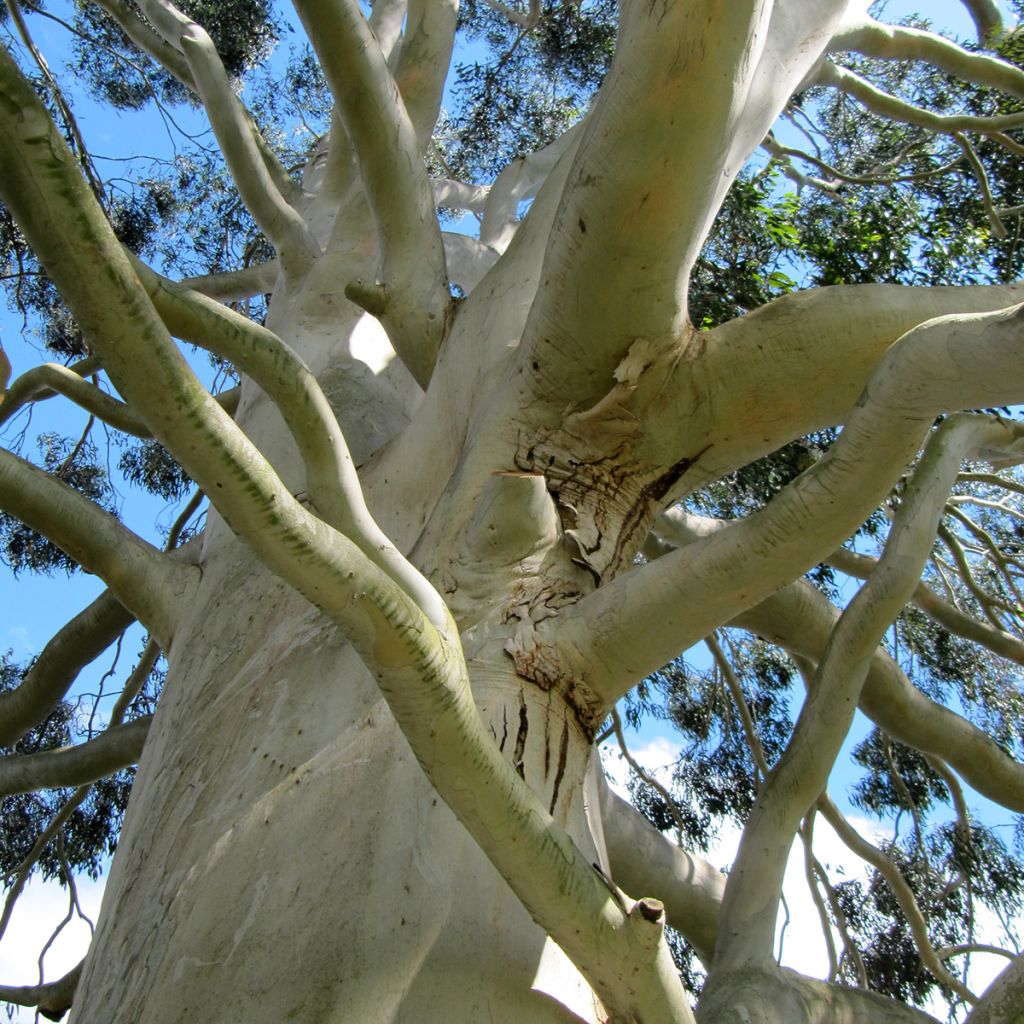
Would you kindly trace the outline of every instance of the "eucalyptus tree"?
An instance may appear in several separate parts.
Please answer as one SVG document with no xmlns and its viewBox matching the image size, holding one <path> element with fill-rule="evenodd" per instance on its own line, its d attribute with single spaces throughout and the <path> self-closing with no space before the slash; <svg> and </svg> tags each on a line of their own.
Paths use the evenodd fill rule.
<svg viewBox="0 0 1024 1024">
<path fill-rule="evenodd" d="M 108 588 L 23 668 L 5 662 L 0 783 L 17 824 L 6 829 L 7 911 L 35 867 L 64 876 L 94 866 L 124 801 L 125 768 L 139 762 L 93 944 L 81 967 L 53 982 L 4 988 L 3 998 L 83 1021 L 832 1021 L 929 1021 L 914 1003 L 939 990 L 975 1024 L 1012 1020 L 1024 1001 L 1024 960 L 1010 947 L 1005 972 L 982 994 L 959 965 L 983 944 L 973 928 L 978 909 L 1019 910 L 1024 874 L 1004 845 L 970 815 L 966 786 L 1014 814 L 1024 809 L 1021 718 L 1021 427 L 1005 409 L 1024 400 L 1024 291 L 1016 283 L 1023 83 L 1018 41 L 988 0 L 965 0 L 979 43 L 959 44 L 918 25 L 887 26 L 847 0 L 530 2 L 295 0 L 308 41 L 278 83 L 239 90 L 283 28 L 265 3 L 81 2 L 69 13 L 10 0 L 0 72 L 0 194 L 11 301 L 42 320 L 46 344 L 65 357 L 4 381 L 3 420 L 56 395 L 127 437 L 125 473 L 171 499 L 194 493 L 162 546 L 118 520 L 89 438 L 44 437 L 39 460 L 0 451 L 4 557 L 15 568 L 81 565 Z M 202 113 L 216 138 L 126 186 L 105 181 L 28 21 L 59 17 L 76 36 L 78 76 L 115 105 Z M 670 716 L 695 739 L 673 793 L 640 785 L 636 797 L 654 820 L 699 846 L 716 815 L 743 819 L 743 838 L 728 877 L 610 793 L 594 757 L 621 700 L 639 709 L 662 687 Z M 832 971 L 820 981 L 778 967 L 773 952 L 783 873 L 794 841 L 803 841 Z M 82 742 L 66 699 L 79 672 L 137 620 L 150 637 L 119 698 Z M 879 848 L 851 827 L 826 788 L 858 705 L 877 727 L 858 749 L 863 807 L 911 816 L 912 831 Z M 878 877 L 837 885 L 813 854 L 813 821 L 823 817 Z M 216 394 L 201 381 L 186 346 L 207 351 L 240 386 Z M 715 666 L 702 674 L 675 659 L 704 639 Z M 796 672 L 807 687 L 792 723 L 782 693 Z M 287 107 L 308 130 L 308 146 L 277 130 Z M 831 592 L 838 575 L 863 582 L 845 605 Z M 679 958 L 677 935 L 697 953 L 704 982 Z M 155 712 L 152 676 L 162 651 L 167 666 Z M 928 814 L 946 801 L 956 817 L 932 829 Z M 466 211 L 476 230 L 453 232 L 451 211 Z"/>
</svg>

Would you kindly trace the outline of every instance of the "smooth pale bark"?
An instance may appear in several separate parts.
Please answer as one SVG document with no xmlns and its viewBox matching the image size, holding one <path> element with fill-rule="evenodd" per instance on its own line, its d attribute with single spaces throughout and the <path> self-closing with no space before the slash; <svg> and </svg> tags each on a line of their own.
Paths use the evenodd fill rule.
<svg viewBox="0 0 1024 1024">
<path fill-rule="evenodd" d="M 750 967 L 764 968 L 771 960 L 782 881 L 791 843 L 801 822 L 825 788 L 830 771 L 851 723 L 871 658 L 882 637 L 909 598 L 934 544 L 935 533 L 947 496 L 966 455 L 981 444 L 1003 442 L 1011 448 L 1019 433 L 982 417 L 965 416 L 948 419 L 936 430 L 903 493 L 878 567 L 843 612 L 830 638 L 787 746 L 762 787 L 746 823 L 736 859 L 726 885 L 714 968 L 727 974 Z"/>
<path fill-rule="evenodd" d="M 1024 98 L 1024 71 L 1002 59 L 986 54 L 970 51 L 935 33 L 910 27 L 885 25 L 869 17 L 865 12 L 862 19 L 834 36 L 829 47 L 831 52 L 854 51 L 868 56 L 897 60 L 913 59 L 925 61 L 959 79 Z"/>
<path fill-rule="evenodd" d="M 601 817 L 612 877 L 629 891 L 649 893 L 664 902 L 668 924 L 683 935 L 695 948 L 702 961 L 709 966 L 714 953 L 720 908 L 725 885 L 725 875 L 706 861 L 689 853 L 672 843 L 625 801 L 612 792 L 602 776 L 599 781 Z"/>
<path fill-rule="evenodd" d="M 997 977 L 981 999 L 972 1009 L 965 1020 L 965 1024 L 1019 1024 L 1024 1018 L 1024 955 L 1018 955 Z"/>
<path fill-rule="evenodd" d="M 1002 16 L 998 6 L 993 0 L 961 0 L 963 6 L 967 9 L 975 24 L 979 42 L 983 43 L 997 37 L 1002 31 Z"/>
<path fill-rule="evenodd" d="M 376 224 L 380 255 L 379 277 L 349 282 L 347 296 L 382 321 L 400 358 L 421 385 L 428 383 L 441 342 L 448 330 L 450 309 L 443 247 L 427 173 L 420 158 L 415 129 L 379 45 L 354 0 L 331 0 L 321 3 L 300 2 L 295 6 L 319 55 L 359 165 L 366 196 Z"/>
<path fill-rule="evenodd" d="M 460 0 L 410 0 L 400 53 L 395 70 L 395 80 L 421 148 L 428 144 L 440 110 L 444 86 L 452 55 Z"/>
<path fill-rule="evenodd" d="M 62 394 L 93 415 L 117 429 L 138 437 L 149 437 L 150 433 L 143 421 L 126 405 L 87 381 L 77 371 L 59 364 L 49 363 L 34 367 L 11 383 L 0 405 L 0 423 L 4 422 L 31 402 L 55 394 Z"/>
<path fill-rule="evenodd" d="M 860 700 L 861 710 L 891 737 L 914 748 L 947 759 L 963 779 L 988 798 L 1017 812 L 1024 810 L 1024 766 L 1008 755 L 989 735 L 953 711 L 927 697 L 910 682 L 888 653 L 880 648 L 873 656 Z M 733 623 L 816 663 L 821 658 L 840 611 L 807 581 L 797 581 L 735 619 Z"/>
<path fill-rule="evenodd" d="M 952 633 L 980 644 L 993 652 L 1024 666 L 1024 642 L 1010 634 L 961 611 L 952 604 L 942 598 L 924 582 L 915 589 L 912 603 L 937 623 Z M 826 559 L 827 564 L 851 576 L 866 578 L 874 568 L 875 559 L 843 548 L 835 552 Z"/>
<path fill-rule="evenodd" d="M 120 603 L 164 644 L 169 643 L 184 602 L 189 599 L 199 574 L 195 567 L 185 565 L 147 543 L 90 500 L 47 473 L 4 449 L 0 449 L 0 507 L 55 542 L 78 564 L 102 578 Z"/>
<path fill-rule="evenodd" d="M 980 406 L 967 398 L 1000 387 L 1008 397 L 1022 387 L 1012 368 L 1020 364 L 1020 306 L 971 317 L 939 317 L 908 333 L 881 362 L 829 453 L 779 493 L 765 509 L 724 531 L 623 576 L 578 603 L 552 626 L 515 639 L 508 648 L 523 672 L 549 676 L 572 674 L 608 703 L 716 627 L 755 604 L 820 561 L 850 535 L 883 498 L 915 452 L 933 416 L 958 404 Z M 673 618 L 663 612 L 674 604 L 679 610 Z"/>
<path fill-rule="evenodd" d="M 766 317 L 697 339 L 685 323 L 685 275 L 732 175 L 825 45 L 845 3 L 624 4 L 622 52 L 577 150 L 554 161 L 526 220 L 462 305 L 435 366 L 429 313 L 446 286 L 430 187 L 394 76 L 402 62 L 397 30 L 438 9 L 383 0 L 365 23 L 356 3 L 300 4 L 315 31 L 340 108 L 324 166 L 306 179 L 320 194 L 298 205 L 325 249 L 301 281 L 278 278 L 264 335 L 180 291 L 184 322 L 250 361 L 236 428 L 199 395 L 169 342 L 170 307 L 115 255 L 97 221 L 75 215 L 88 201 L 51 160 L 16 166 L 36 138 L 59 150 L 38 119 L 0 161 L 35 243 L 111 356 L 111 376 L 214 501 L 202 543 L 202 576 L 168 652 L 170 672 L 144 756 L 77 1013 L 83 1021 L 122 1019 L 158 1024 L 194 1017 L 215 1024 L 344 1019 L 373 1022 L 691 1020 L 661 936 L 660 892 L 621 893 L 584 807 L 585 776 L 604 699 L 576 675 L 518 671 L 504 645 L 548 620 L 565 620 L 633 561 L 650 521 L 675 496 L 801 432 L 809 419 L 841 422 L 889 343 L 942 308 L 913 293 L 836 292 L 859 309 L 847 328 L 825 299 L 780 304 Z M 335 526 L 356 507 L 332 443 L 351 448 L 369 513 L 443 596 L 456 622 L 436 613 Z M 777 994 L 818 1020 L 923 1018 L 873 997 L 790 978 Z M 715 898 L 681 869 L 668 901 L 709 943 Z M 909 434 L 891 441 L 890 461 L 914 449 L 930 422 L 911 397 Z M 572 459 L 621 471 L 621 487 L 565 472 Z M 995 404 L 992 367 L 975 363 L 985 387 L 958 395 L 969 404 Z M 749 406 L 723 417 L 730 366 Z M 506 204 L 496 223 L 505 247 L 512 178 L 490 192 Z M 343 297 L 347 291 L 387 325 L 393 345 Z M 851 379 L 802 401 L 815 380 L 836 378 L 849 361 Z M 758 372 L 784 401 L 757 408 Z M 964 313 L 975 292 L 935 298 Z M 721 610 L 736 607 L 733 580 L 723 579 Z M 387 304 L 406 301 L 417 316 L 401 323 Z M 618 859 L 645 886 L 643 865 L 627 855 Z M 575 486 L 605 508 L 574 507 Z M 428 387 L 423 404 L 400 360 Z M 108 270 L 99 288 L 85 257 Z M 904 316 L 878 316 L 868 297 Z"/>
<path fill-rule="evenodd" d="M 806 978 L 790 970 L 773 967 L 748 968 L 714 978 L 705 985 L 698 1006 L 698 1018 L 702 1021 L 713 1021 L 719 1024 L 864 1024 L 937 1024 L 936 1019 L 921 1011 L 868 991 L 832 985 Z"/>
</svg>

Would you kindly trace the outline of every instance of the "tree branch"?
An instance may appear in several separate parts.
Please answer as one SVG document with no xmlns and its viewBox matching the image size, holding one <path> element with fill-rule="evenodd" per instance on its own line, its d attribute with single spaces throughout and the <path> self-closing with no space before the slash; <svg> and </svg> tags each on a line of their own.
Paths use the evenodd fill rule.
<svg viewBox="0 0 1024 1024">
<path fill-rule="evenodd" d="M 138 48 L 152 58 L 179 82 L 192 92 L 197 92 L 191 71 L 183 55 L 145 21 L 123 0 L 95 0 L 96 4 L 104 10 Z"/>
<path fill-rule="evenodd" d="M 115 429 L 144 439 L 151 436 L 149 429 L 139 416 L 127 405 L 87 381 L 73 369 L 53 362 L 33 367 L 17 378 L 0 401 L 0 424 L 6 422 L 29 403 L 58 394 L 62 395 Z"/>
<path fill-rule="evenodd" d="M 860 700 L 860 709 L 889 736 L 915 749 L 945 758 L 974 789 L 1001 805 L 1017 811 L 1024 811 L 1024 767 L 1011 757 L 983 731 L 970 722 L 924 695 L 913 685 L 882 646 L 873 655 Z M 780 647 L 796 658 L 809 658 L 813 665 L 821 661 L 839 612 L 818 589 L 805 580 L 796 580 L 731 621 L 730 625 L 747 630 Z M 685 545 L 726 527 L 718 521 L 692 516 L 677 508 L 663 515 L 655 527 L 662 544 Z M 650 556 L 659 556 L 665 552 L 650 550 Z"/>
<path fill-rule="evenodd" d="M 867 841 L 849 824 L 826 793 L 819 799 L 817 807 L 842 841 L 849 849 L 876 869 L 889 886 L 908 923 L 915 946 L 923 964 L 940 983 L 954 991 L 969 1003 L 977 1003 L 977 997 L 957 978 L 946 969 L 931 942 L 928 934 L 927 923 L 912 890 L 892 858 Z"/>
<path fill-rule="evenodd" d="M 287 202 L 266 162 L 247 115 L 233 91 L 224 68 L 209 36 L 200 25 L 183 14 L 167 0 L 140 0 L 144 13 L 184 53 L 198 94 L 204 105 L 231 175 L 248 210 L 276 249 L 286 273 L 303 273 L 320 253 L 319 247 L 301 215 Z"/>
<path fill-rule="evenodd" d="M 585 121 L 581 121 L 563 133 L 550 144 L 535 152 L 511 161 L 501 172 L 487 192 L 480 229 L 480 241 L 503 253 L 518 227 L 518 205 L 535 194 L 563 156 L 573 153 L 581 140 Z"/>
<path fill-rule="evenodd" d="M 0 747 L 13 746 L 30 728 L 43 720 L 66 694 L 84 666 L 100 655 L 133 622 L 133 617 L 108 589 L 63 627 L 46 645 L 17 688 L 0 696 Z"/>
<path fill-rule="evenodd" d="M 1012 443 L 1017 434 L 998 421 L 967 415 L 947 419 L 933 434 L 899 505 L 878 567 L 840 616 L 784 753 L 761 791 L 748 819 L 726 888 L 716 966 L 728 971 L 769 962 L 772 952 L 779 898 L 790 846 L 800 823 L 825 788 L 829 774 L 851 723 L 870 662 L 882 636 L 909 598 L 931 550 L 943 506 L 967 452 L 982 443 Z"/>
<path fill-rule="evenodd" d="M 399 57 L 395 71 L 395 80 L 421 148 L 429 142 L 439 113 L 444 85 L 450 65 L 458 16 L 459 0 L 410 0 Z"/>
<path fill-rule="evenodd" d="M 280 268 L 276 259 L 269 262 L 235 271 L 185 278 L 180 282 L 183 286 L 222 302 L 242 300 L 257 295 L 273 292 Z"/>
<path fill-rule="evenodd" d="M 306 471 L 308 495 L 325 521 L 349 537 L 372 562 L 380 567 L 414 599 L 435 626 L 442 628 L 447 620 L 443 602 L 436 591 L 398 551 L 370 515 L 345 438 L 328 401 L 314 375 L 296 353 L 272 332 L 210 299 L 160 276 L 136 259 L 133 265 L 162 319 L 172 333 L 232 361 L 265 391 L 281 412 L 301 454 Z"/>
<path fill-rule="evenodd" d="M 71 1007 L 74 994 L 84 963 L 84 959 L 57 981 L 29 986 L 0 986 L 0 1001 L 22 1006 L 37 1007 L 40 1014 L 49 1020 L 60 1021 Z"/>
<path fill-rule="evenodd" d="M 1024 766 L 1013 759 L 986 733 L 951 710 L 925 696 L 908 679 L 886 651 L 880 648 L 873 655 L 860 701 L 860 709 L 889 736 L 917 750 L 944 757 L 969 784 L 990 799 L 1015 811 L 1024 811 Z M 820 661 L 839 611 L 807 581 L 796 581 L 735 619 L 732 624 L 751 631 L 797 655 Z"/>
<path fill-rule="evenodd" d="M 1020 1019 L 1021 1008 L 1024 1004 L 1024 954 L 1018 954 L 990 985 L 965 1019 L 964 1024 L 1017 1024 Z"/>
<path fill-rule="evenodd" d="M 983 133 L 1001 132 L 1024 126 L 1024 113 L 988 116 L 982 115 L 942 115 L 899 99 L 879 89 L 863 78 L 826 60 L 821 62 L 814 74 L 814 84 L 838 88 L 860 102 L 866 108 L 889 119 L 915 125 L 936 132 L 947 133 L 977 131 Z"/>
<path fill-rule="evenodd" d="M 941 597 L 925 583 L 920 582 L 914 592 L 911 602 L 935 622 L 951 633 L 977 643 L 991 651 L 1020 665 L 1024 665 L 1024 641 L 1010 633 L 995 627 L 961 611 L 952 604 Z M 848 575 L 863 579 L 868 577 L 877 563 L 874 558 L 840 547 L 824 560 L 829 565 Z"/>
<path fill-rule="evenodd" d="M 917 28 L 884 24 L 868 16 L 866 10 L 860 19 L 834 36 L 829 46 L 829 52 L 855 51 L 867 56 L 892 60 L 918 60 L 926 62 L 962 81 L 998 90 L 1019 98 L 1024 98 L 1024 71 L 1010 63 L 992 55 L 968 51 L 953 41 L 935 33 Z"/>
<path fill-rule="evenodd" d="M 123 725 L 111 727 L 89 741 L 73 746 L 24 755 L 16 755 L 0 758 L 0 797 L 50 788 L 80 786 L 93 782 L 137 762 L 141 754 L 151 721 L 151 715 Z"/>
<path fill-rule="evenodd" d="M 934 415 L 960 406 L 979 407 L 992 404 L 984 395 L 991 389 L 1012 404 L 1024 391 L 1024 378 L 1006 371 L 1019 360 L 1019 306 L 997 313 L 935 319 L 911 331 L 892 347 L 878 366 L 831 452 L 782 490 L 764 509 L 724 531 L 621 576 L 508 646 L 509 652 L 559 676 L 581 679 L 609 706 L 631 686 L 717 627 L 755 604 L 826 557 L 876 507 L 916 451 Z"/>
<path fill-rule="evenodd" d="M 656 355 L 673 351 L 678 360 L 698 344 L 688 322 L 686 296 L 689 274 L 724 197 L 747 157 L 766 135 L 777 114 L 825 48 L 846 3 L 799 4 L 791 0 L 745 0 L 720 7 L 712 18 L 703 7 L 662 1 L 651 4 L 623 4 L 615 57 L 588 116 L 544 262 L 545 282 L 531 311 L 520 353 L 522 370 L 518 408 L 527 407 L 540 395 L 560 411 L 570 402 L 581 404 L 581 388 L 613 379 L 614 371 L 636 339 L 645 339 Z M 643 153 L 643 159 L 622 159 L 624 153 Z"/>
<path fill-rule="evenodd" d="M 428 384 L 441 343 L 449 327 L 450 304 L 442 241 L 429 182 L 415 130 L 384 57 L 355 0 L 298 1 L 295 6 L 315 47 L 358 160 L 369 204 L 376 224 L 381 253 L 379 282 L 352 282 L 345 291 L 349 299 L 381 320 L 400 359 L 424 388 Z"/>
<path fill-rule="evenodd" d="M 186 591 L 196 582 L 198 571 L 151 546 L 94 503 L 49 474 L 5 450 L 0 448 L 0 507 L 50 539 L 83 567 L 101 577 L 119 601 L 156 636 L 165 648 L 170 642 Z"/>
<path fill-rule="evenodd" d="M 869 991 L 826 983 L 771 964 L 760 967 L 747 967 L 728 974 L 710 974 L 698 1002 L 698 1018 L 702 1024 L 772 1024 L 781 1020 L 791 1024 L 939 1024 L 934 1017 L 901 1002 Z"/>
<path fill-rule="evenodd" d="M 431 184 L 435 205 L 442 207 L 447 207 L 479 213 L 483 213 L 490 191 L 490 186 L 477 185 L 447 178 L 436 178 L 431 180 Z"/>
<path fill-rule="evenodd" d="M 709 966 L 714 953 L 720 908 L 725 885 L 725 876 L 706 861 L 671 843 L 632 807 L 613 792 L 602 775 L 599 781 L 602 822 L 612 875 L 627 891 L 651 893 L 665 904 L 668 924 L 693 944 L 701 960 Z"/>
<path fill-rule="evenodd" d="M 1002 34 L 1002 17 L 998 5 L 992 0 L 961 0 L 963 6 L 967 9 L 975 24 L 979 43 L 991 42 Z"/>
</svg>

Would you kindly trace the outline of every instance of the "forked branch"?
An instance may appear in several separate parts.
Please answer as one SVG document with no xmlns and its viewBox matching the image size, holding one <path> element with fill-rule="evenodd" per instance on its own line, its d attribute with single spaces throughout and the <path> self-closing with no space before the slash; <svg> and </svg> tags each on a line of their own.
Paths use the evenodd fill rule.
<svg viewBox="0 0 1024 1024">
<path fill-rule="evenodd" d="M 785 751 L 761 792 L 748 820 L 726 890 L 716 964 L 727 971 L 766 964 L 771 957 L 779 897 L 790 846 L 801 821 L 825 789 L 828 776 L 851 723 L 870 662 L 880 640 L 911 595 L 931 550 L 942 508 L 967 452 L 987 443 L 1012 445 L 1018 439 L 1015 430 L 989 418 L 966 416 L 948 419 L 935 432 L 905 491 L 877 569 L 839 617 Z"/>
<path fill-rule="evenodd" d="M 376 226 L 380 250 L 380 280 L 352 282 L 345 291 L 352 301 L 381 320 L 397 353 L 421 386 L 428 384 L 441 343 L 449 327 L 450 303 L 440 229 L 416 131 L 380 47 L 355 0 L 298 0 L 295 6 L 315 46 L 361 170 L 363 183 Z"/>
</svg>

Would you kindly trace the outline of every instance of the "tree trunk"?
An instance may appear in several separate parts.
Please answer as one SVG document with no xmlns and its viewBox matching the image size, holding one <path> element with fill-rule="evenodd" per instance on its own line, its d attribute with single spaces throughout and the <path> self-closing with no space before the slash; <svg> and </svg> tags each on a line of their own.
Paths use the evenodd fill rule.
<svg viewBox="0 0 1024 1024">
<path fill-rule="evenodd" d="M 589 987 L 558 947 L 547 938 L 428 782 L 366 667 L 327 618 L 261 566 L 212 511 L 204 539 L 201 588 L 169 651 L 167 682 L 141 764 L 107 888 L 102 918 L 75 1001 L 74 1019 L 81 1022 L 261 1021 L 598 1021 L 604 1017 Z M 584 815 L 583 782 L 592 740 L 562 696 L 521 680 L 499 642 L 475 658 L 475 699 L 503 751 L 581 847 L 600 862 Z M 371 349 L 382 337 L 364 320 L 334 325 L 307 321 L 303 333 L 274 325 L 285 337 L 305 339 L 300 352 L 319 372 L 359 461 L 406 421 L 410 383 L 396 364 L 376 375 L 345 352 L 347 347 L 382 365 Z M 288 479 L 295 460 L 270 404 L 249 392 L 239 418 Z M 404 492 L 431 494 L 436 464 L 424 453 L 422 481 L 404 480 Z M 512 581 L 495 574 L 488 605 L 503 605 Z M 381 415 L 382 395 L 391 395 L 389 419 Z M 422 522 L 422 510 L 404 509 L 405 514 Z"/>
</svg>

